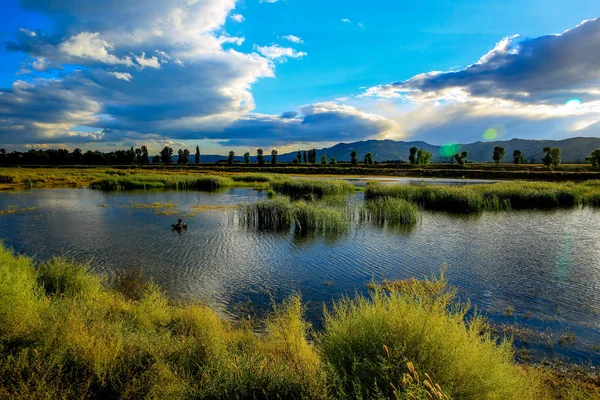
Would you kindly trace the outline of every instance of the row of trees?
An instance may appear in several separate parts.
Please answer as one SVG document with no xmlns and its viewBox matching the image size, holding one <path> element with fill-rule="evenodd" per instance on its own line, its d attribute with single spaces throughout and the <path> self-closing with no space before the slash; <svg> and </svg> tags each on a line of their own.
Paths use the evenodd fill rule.
<svg viewBox="0 0 600 400">
<path fill-rule="evenodd" d="M 0 163 L 31 165 L 121 165 L 158 163 L 169 164 L 173 162 L 174 149 L 166 145 L 158 154 L 150 158 L 147 146 L 141 146 L 141 148 L 106 152 L 88 150 L 84 153 L 81 149 L 77 148 L 71 152 L 66 149 L 32 149 L 26 152 L 13 151 L 9 153 L 4 149 L 0 149 Z M 433 155 L 429 151 L 415 147 L 410 147 L 409 162 L 414 165 L 428 165 Z M 557 167 L 562 162 L 560 148 L 545 147 L 542 161 L 545 166 Z M 317 149 L 297 151 L 297 157 L 293 160 L 293 164 L 317 164 Z M 186 149 L 179 149 L 177 153 L 177 164 L 186 165 L 190 162 L 190 151 Z M 505 156 L 505 148 L 496 145 L 493 152 L 493 159 L 498 166 Z M 600 149 L 595 149 L 585 160 L 595 167 L 600 165 Z M 512 162 L 517 165 L 525 163 L 525 158 L 520 150 L 514 150 Z M 466 165 L 468 153 L 464 151 L 454 155 L 453 159 L 460 165 Z M 264 149 L 258 148 L 256 156 L 259 165 L 265 165 Z M 364 165 L 375 165 L 374 156 L 370 152 L 364 156 Z M 329 164 L 336 165 L 338 161 L 333 157 L 329 163 L 326 155 L 322 154 L 320 162 L 323 165 Z M 270 163 L 275 166 L 278 161 L 278 153 L 277 149 L 272 149 Z M 359 161 L 355 150 L 351 152 L 351 165 L 358 165 Z M 200 164 L 201 159 L 199 146 L 196 147 L 194 162 Z M 227 160 L 227 164 L 233 164 L 235 159 L 235 151 L 230 151 Z M 250 153 L 246 152 L 244 156 L 244 163 L 251 164 Z"/>
</svg>

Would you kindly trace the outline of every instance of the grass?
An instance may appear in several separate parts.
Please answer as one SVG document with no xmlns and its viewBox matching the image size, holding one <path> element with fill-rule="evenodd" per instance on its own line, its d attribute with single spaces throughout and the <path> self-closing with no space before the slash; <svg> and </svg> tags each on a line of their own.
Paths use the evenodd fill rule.
<svg viewBox="0 0 600 400">
<path fill-rule="evenodd" d="M 275 230 L 289 230 L 293 228 L 295 233 L 302 234 L 311 232 L 328 233 L 335 233 L 342 232 L 348 229 L 350 222 L 350 218 L 343 208 L 329 206 L 322 202 L 292 201 L 286 198 L 280 197 L 274 199 L 238 205 L 237 211 L 239 223 L 243 225 L 260 229 Z"/>
<path fill-rule="evenodd" d="M 164 189 L 187 190 L 194 190 L 213 191 L 224 188 L 233 186 L 233 181 L 229 178 L 218 175 L 205 175 L 200 177 L 187 175 L 159 175 L 142 174 L 104 179 L 90 184 L 90 188 L 100 190 L 123 190 L 146 189 Z"/>
<path fill-rule="evenodd" d="M 361 211 L 361 218 L 365 220 L 371 221 L 381 225 L 412 225 L 416 224 L 420 216 L 420 208 L 415 204 L 399 198 L 384 197 L 373 200 L 365 201 Z"/>
<path fill-rule="evenodd" d="M 419 399 L 440 398 L 465 399 L 566 399 L 598 393 L 596 383 L 561 377 L 566 386 L 557 388 L 558 373 L 540 372 L 538 368 L 516 365 L 510 342 L 499 343 L 490 335 L 482 318 L 465 319 L 467 306 L 455 301 L 455 291 L 448 289 L 443 278 L 387 286 L 387 291 L 375 284 L 370 297 L 348 298 L 334 304 L 333 310 L 326 313 L 324 329 L 315 333 L 303 317 L 306 308 L 298 295 L 274 306 L 272 313 L 257 325 L 245 319 L 236 322 L 222 320 L 211 308 L 199 303 L 183 304 L 170 302 L 159 288 L 137 271 L 127 271 L 114 281 L 118 290 L 109 288 L 104 280 L 90 271 L 88 266 L 59 257 L 36 265 L 32 259 L 19 256 L 0 246 L 0 398 L 109 398 L 286 399 Z"/>
<path fill-rule="evenodd" d="M 402 199 L 421 205 L 424 209 L 462 213 L 519 209 L 547 209 L 566 208 L 584 205 L 595 206 L 600 205 L 600 185 L 595 181 L 580 183 L 562 183 L 513 181 L 490 184 L 474 185 L 457 187 L 436 185 L 385 185 L 369 183 L 365 190 L 365 197 L 368 201 L 383 198 L 395 198 Z"/>
<path fill-rule="evenodd" d="M 356 185 L 340 180 L 329 180 L 307 179 L 301 179 L 284 179 L 271 182 L 271 188 L 277 193 L 287 195 L 294 199 L 305 199 L 310 200 L 323 198 L 324 196 L 339 195 L 343 195 L 357 191 Z"/>
<path fill-rule="evenodd" d="M 6 210 L 0 210 L 0 215 L 6 215 L 18 213 L 22 212 L 33 211 L 37 210 L 37 207 L 29 207 L 19 208 L 15 206 L 13 207 L 9 206 Z"/>
</svg>

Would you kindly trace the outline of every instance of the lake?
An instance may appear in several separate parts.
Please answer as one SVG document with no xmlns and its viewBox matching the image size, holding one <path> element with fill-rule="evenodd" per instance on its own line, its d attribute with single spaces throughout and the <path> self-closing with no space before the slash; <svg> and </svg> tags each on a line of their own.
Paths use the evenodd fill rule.
<svg viewBox="0 0 600 400">
<path fill-rule="evenodd" d="M 546 356 L 557 356 L 600 365 L 600 212 L 585 208 L 550 212 L 516 211 L 464 216 L 425 212 L 417 226 L 409 230 L 388 229 L 373 225 L 356 226 L 342 235 L 298 237 L 288 232 L 264 232 L 240 226 L 233 214 L 233 205 L 266 198 L 266 193 L 250 189 L 235 188 L 219 193 L 185 191 L 106 192 L 83 189 L 40 189 L 0 192 L 0 209 L 34 208 L 0 216 L 0 239 L 18 252 L 44 259 L 57 254 L 64 254 L 79 260 L 89 260 L 94 270 L 112 277 L 120 269 L 141 268 L 175 299 L 197 299 L 207 302 L 224 315 L 237 316 L 251 308 L 260 313 L 268 309 L 270 294 L 278 301 L 299 291 L 308 307 L 306 316 L 319 328 L 322 306 L 346 294 L 366 293 L 370 280 L 399 279 L 437 275 L 445 264 L 450 284 L 457 286 L 461 297 L 471 299 L 473 305 L 484 312 L 495 326 L 520 333 L 515 344 L 536 359 Z M 183 214 L 189 229 L 180 235 L 171 231 L 170 225 L 175 222 Z M 173 208 L 141 208 L 134 203 L 150 204 L 156 202 L 175 204 Z M 361 202 L 362 194 L 356 193 L 353 200 Z"/>
</svg>

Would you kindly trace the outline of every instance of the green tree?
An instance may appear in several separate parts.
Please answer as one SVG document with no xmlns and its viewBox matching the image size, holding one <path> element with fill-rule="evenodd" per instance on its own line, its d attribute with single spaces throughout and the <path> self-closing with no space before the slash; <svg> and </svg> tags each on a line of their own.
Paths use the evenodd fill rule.
<svg viewBox="0 0 600 400">
<path fill-rule="evenodd" d="M 303 151 L 303 159 L 304 163 L 307 163 L 308 161 L 307 151 L 305 151 L 307 150 Z"/>
<path fill-rule="evenodd" d="M 365 156 L 364 163 L 367 165 L 373 165 L 374 163 L 374 158 L 372 154 L 373 153 L 368 152 Z"/>
<path fill-rule="evenodd" d="M 248 152 L 247 151 L 244 155 L 244 161 L 246 165 L 250 164 L 250 153 Z"/>
<path fill-rule="evenodd" d="M 353 165 L 357 165 L 358 163 L 357 155 L 356 151 L 352 151 L 351 156 L 351 164 Z"/>
<path fill-rule="evenodd" d="M 425 165 L 429 164 L 430 160 L 431 159 L 433 155 L 429 152 L 421 148 L 417 152 L 417 163 L 420 165 Z"/>
<path fill-rule="evenodd" d="M 160 155 L 161 162 L 165 164 L 169 164 L 172 162 L 173 150 L 173 149 L 167 146 L 166 146 L 161 150 Z"/>
<path fill-rule="evenodd" d="M 272 165 L 276 165 L 277 163 L 277 159 L 278 151 L 275 149 L 273 149 L 271 153 L 271 163 Z"/>
<path fill-rule="evenodd" d="M 500 146 L 496 146 L 494 149 L 493 154 L 493 160 L 496 162 L 497 166 L 498 166 L 505 154 L 505 150 L 504 148 Z"/>
<path fill-rule="evenodd" d="M 417 164 L 417 154 L 418 150 L 417 147 L 412 147 L 410 148 L 410 152 L 409 159 L 410 163 L 414 165 Z"/>
<path fill-rule="evenodd" d="M 326 165 L 328 163 L 327 156 L 326 154 L 323 154 L 321 158 L 321 163 L 322 165 Z"/>
<path fill-rule="evenodd" d="M 178 158 L 177 163 L 181 165 L 187 165 L 187 164 L 189 160 L 189 150 L 185 149 L 179 149 L 178 152 Z"/>
<path fill-rule="evenodd" d="M 152 164 L 157 164 L 161 162 L 161 157 L 158 155 L 154 155 L 156 156 L 153 156 L 152 160 Z"/>
<path fill-rule="evenodd" d="M 513 163 L 517 165 L 520 164 L 524 163 L 524 158 L 521 151 L 519 150 L 514 150 L 513 155 Z"/>
<path fill-rule="evenodd" d="M 264 165 L 264 151 L 262 148 L 258 148 L 257 151 L 257 159 L 258 163 L 260 166 Z"/>
<path fill-rule="evenodd" d="M 337 161 L 335 157 L 333 157 L 330 162 L 331 165 L 337 165 Z"/>
<path fill-rule="evenodd" d="M 463 165 L 463 167 L 466 163 L 466 159 L 468 155 L 468 152 L 464 151 L 461 153 L 456 153 L 454 156 L 454 157 L 459 165 Z"/>
<path fill-rule="evenodd" d="M 296 159 L 297 161 L 297 163 L 302 163 L 302 152 L 299 150 L 298 150 Z"/>
<path fill-rule="evenodd" d="M 149 156 L 148 149 L 144 144 L 141 148 L 141 154 L 142 152 L 141 159 L 141 163 L 145 165 L 148 164 L 149 164 Z"/>
<path fill-rule="evenodd" d="M 196 146 L 195 160 L 195 164 L 200 164 L 200 151 L 199 146 Z"/>
<path fill-rule="evenodd" d="M 550 166 L 557 167 L 561 162 L 561 152 L 559 148 L 557 148 L 545 147 L 543 150 L 545 154 L 542 160 L 545 166 L 549 167 Z"/>
<path fill-rule="evenodd" d="M 71 159 L 73 164 L 81 164 L 83 159 L 83 154 L 81 149 L 77 148 L 71 153 Z"/>
<path fill-rule="evenodd" d="M 227 163 L 228 164 L 230 165 L 233 164 L 234 159 L 235 155 L 235 153 L 234 151 L 230 151 L 228 156 Z"/>
<path fill-rule="evenodd" d="M 594 167 L 596 167 L 600 165 L 600 149 L 596 149 L 592 151 L 590 156 L 586 157 L 586 161 L 592 165 Z"/>
</svg>

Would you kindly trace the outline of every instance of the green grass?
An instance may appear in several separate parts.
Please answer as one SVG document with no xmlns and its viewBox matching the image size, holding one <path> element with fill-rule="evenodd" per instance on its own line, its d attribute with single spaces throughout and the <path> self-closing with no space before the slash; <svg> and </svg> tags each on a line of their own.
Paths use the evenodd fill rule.
<svg viewBox="0 0 600 400">
<path fill-rule="evenodd" d="M 453 399 L 535 399 L 554 398 L 556 378 L 549 375 L 541 377 L 535 368 L 522 368 L 514 362 L 510 342 L 497 343 L 480 317 L 465 320 L 467 307 L 458 303 L 443 278 L 423 282 L 412 280 L 398 284 L 374 285 L 371 297 L 348 298 L 335 304 L 332 311 L 326 313 L 324 328 L 315 333 L 304 318 L 305 307 L 298 295 L 276 306 L 267 318 L 256 323 L 243 319 L 238 322 L 225 321 L 206 305 L 171 303 L 155 284 L 136 272 L 127 272 L 117 280 L 117 286 L 122 292 L 109 288 L 102 278 L 90 272 L 89 267 L 63 258 L 55 258 L 37 265 L 32 260 L 0 247 L 0 398 L 83 398 L 270 399 L 426 399 L 443 394 Z M 568 380 L 570 386 L 560 388 L 560 399 L 599 393 L 594 385 Z"/>
<path fill-rule="evenodd" d="M 288 195 L 293 199 L 308 199 L 306 200 L 319 199 L 331 195 L 342 195 L 354 192 L 356 191 L 356 186 L 345 181 L 339 180 L 329 180 L 307 179 L 284 179 L 271 182 L 271 186 L 274 191 L 280 194 Z"/>
<path fill-rule="evenodd" d="M 292 201 L 283 197 L 239 205 L 237 211 L 239 223 L 243 225 L 260 229 L 277 230 L 289 230 L 293 228 L 296 233 L 302 234 L 310 232 L 331 233 L 343 232 L 348 229 L 350 222 L 349 214 L 341 207 L 331 206 L 321 202 Z"/>
<path fill-rule="evenodd" d="M 388 197 L 384 197 L 371 200 L 365 201 L 361 211 L 361 218 L 365 220 L 371 221 L 380 225 L 413 225 L 418 222 L 420 215 L 420 208 L 414 203 L 409 202 L 403 199 Z"/>
<path fill-rule="evenodd" d="M 229 178 L 218 175 L 205 175 L 200 177 L 191 175 L 161 175 L 142 174 L 104 179 L 90 184 L 90 188 L 100 190 L 123 190 L 146 189 L 158 189 L 193 190 L 214 191 L 219 189 L 233 186 L 233 181 Z"/>
<path fill-rule="evenodd" d="M 490 184 L 474 185 L 457 187 L 453 186 L 429 185 L 394 185 L 368 184 L 365 190 L 365 199 L 372 200 L 383 198 L 394 198 L 403 199 L 417 204 L 428 210 L 433 210 L 463 213 L 517 209 L 550 209 L 576 207 L 582 205 L 593 205 L 600 204 L 599 198 L 600 189 L 599 185 L 593 182 L 579 183 L 524 182 L 519 181 Z"/>
</svg>

